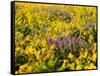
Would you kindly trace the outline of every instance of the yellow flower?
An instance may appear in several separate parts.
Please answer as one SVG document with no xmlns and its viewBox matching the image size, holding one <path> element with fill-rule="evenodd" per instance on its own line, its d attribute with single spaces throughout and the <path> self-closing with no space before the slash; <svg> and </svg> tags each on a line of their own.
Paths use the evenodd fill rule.
<svg viewBox="0 0 100 76">
<path fill-rule="evenodd" d="M 19 42 L 21 43 L 19 44 L 23 45 L 25 41 L 23 40 Z"/>
<path fill-rule="evenodd" d="M 88 66 L 86 66 L 83 68 L 87 70 L 88 68 Z"/>
<path fill-rule="evenodd" d="M 43 48 L 41 49 L 43 54 L 44 53 L 46 52 L 46 48 Z"/>
<path fill-rule="evenodd" d="M 76 64 L 72 63 L 70 65 L 69 63 L 70 70 L 75 70 L 75 67 L 74 69 L 75 65 Z"/>
<path fill-rule="evenodd" d="M 21 48 L 20 47 L 16 47 L 16 53 L 18 50 L 19 52 Z"/>
<path fill-rule="evenodd" d="M 27 35 L 26 40 L 30 40 L 31 36 L 29 35 Z"/>
<path fill-rule="evenodd" d="M 88 41 L 90 44 L 93 43 L 94 38 L 93 35 L 90 35 Z"/>
<path fill-rule="evenodd" d="M 80 64 L 80 62 L 81 64 L 80 59 L 77 59 L 75 60 L 77 64 Z"/>
<path fill-rule="evenodd" d="M 26 72 L 31 73 L 33 69 L 32 66 L 33 65 L 31 65 L 27 63 L 28 64 L 21 65 L 19 71 L 19 73 L 28 73 Z"/>
<path fill-rule="evenodd" d="M 63 62 L 64 63 L 68 62 L 68 60 L 64 59 Z"/>
<path fill-rule="evenodd" d="M 88 54 L 87 50 L 84 55 L 84 58 L 86 58 Z"/>
<path fill-rule="evenodd" d="M 64 58 L 62 67 L 65 67 L 67 62 L 69 61 L 65 59 Z"/>
<path fill-rule="evenodd" d="M 94 47 L 93 50 L 95 53 L 96 49 L 96 43 L 94 43 Z"/>
<path fill-rule="evenodd" d="M 51 59 L 51 54 L 50 53 L 46 55 L 43 59 L 45 61 L 49 59 L 50 57 Z"/>
<path fill-rule="evenodd" d="M 32 55 L 34 52 L 32 46 L 30 46 L 26 48 L 25 53 L 25 54 Z"/>
<path fill-rule="evenodd" d="M 53 44 L 50 49 L 54 49 L 55 47 L 55 45 Z"/>
<path fill-rule="evenodd" d="M 65 59 L 64 58 L 62 66 L 57 70 L 62 71 L 64 70 L 62 69 L 64 69 L 69 65 L 65 64 L 69 61 Z M 66 67 L 66 65 L 67 65 L 67 66 Z"/>
<path fill-rule="evenodd" d="M 41 43 L 44 48 L 46 45 L 46 41 L 44 39 Z"/>
<path fill-rule="evenodd" d="M 22 65 L 21 64 L 19 71 L 19 73 L 25 73 L 27 71 L 28 65 L 26 64 Z"/>
<path fill-rule="evenodd" d="M 72 53 L 70 52 L 68 56 L 71 60 L 73 57 L 74 57 Z"/>
<path fill-rule="evenodd" d="M 31 65 L 29 66 L 28 67 L 28 72 L 32 72 L 32 68 L 33 69 Z"/>
<path fill-rule="evenodd" d="M 90 64 L 84 67 L 84 69 L 96 69 L 96 66 L 92 63 L 90 63 Z"/>
<path fill-rule="evenodd" d="M 76 68 L 76 70 L 81 70 L 82 69 L 82 65 L 78 64 Z"/>
<path fill-rule="evenodd" d="M 96 54 L 93 54 L 91 58 L 92 61 L 96 61 Z"/>
<path fill-rule="evenodd" d="M 20 32 L 16 32 L 16 35 L 21 35 L 21 33 Z"/>
<path fill-rule="evenodd" d="M 89 69 L 96 69 L 96 66 L 92 63 L 88 66 L 90 66 Z"/>
<path fill-rule="evenodd" d="M 92 41 L 91 38 L 90 40 L 89 38 L 88 41 L 91 45 Z"/>
<path fill-rule="evenodd" d="M 85 30 L 83 33 L 86 37 L 87 33 Z"/>
<path fill-rule="evenodd" d="M 94 27 L 94 30 L 96 30 L 96 24 Z"/>
<path fill-rule="evenodd" d="M 84 57 L 86 58 L 88 54 L 88 50 L 89 49 L 85 48 Z"/>
<path fill-rule="evenodd" d="M 15 74 L 18 74 L 18 71 L 16 71 Z"/>
<path fill-rule="evenodd" d="M 80 53 L 80 58 L 86 58 L 88 54 L 88 49 L 86 48 L 84 49 L 82 49 Z"/>
<path fill-rule="evenodd" d="M 94 38 L 93 35 L 90 35 L 89 38 L 91 40 L 95 39 Z"/>
</svg>

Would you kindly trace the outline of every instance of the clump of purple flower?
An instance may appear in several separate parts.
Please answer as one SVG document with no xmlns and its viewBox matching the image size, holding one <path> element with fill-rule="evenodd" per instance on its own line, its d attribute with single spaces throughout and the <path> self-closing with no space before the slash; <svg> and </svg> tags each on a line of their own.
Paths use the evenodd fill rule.
<svg viewBox="0 0 100 76">
<path fill-rule="evenodd" d="M 76 51 L 76 48 L 73 47 L 78 47 L 83 46 L 84 42 L 84 41 L 79 35 L 79 37 L 72 35 L 74 34 L 69 34 L 67 35 L 63 35 L 62 37 L 58 37 L 55 39 L 54 39 L 50 37 L 47 38 L 47 42 L 49 46 L 53 45 L 53 44 L 57 47 L 55 48 L 59 48 L 63 50 L 65 49 L 70 50 L 74 55 Z"/>
<path fill-rule="evenodd" d="M 94 23 L 90 21 L 91 22 L 87 22 L 87 26 L 90 27 L 94 26 L 96 24 Z"/>
</svg>

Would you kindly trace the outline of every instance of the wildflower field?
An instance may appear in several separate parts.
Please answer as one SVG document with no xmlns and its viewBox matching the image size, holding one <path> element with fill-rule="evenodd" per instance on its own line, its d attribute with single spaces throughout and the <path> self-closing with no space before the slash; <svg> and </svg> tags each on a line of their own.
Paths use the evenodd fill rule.
<svg viewBox="0 0 100 76">
<path fill-rule="evenodd" d="M 90 6 L 83 6 L 69 5 L 49 4 L 29 3 L 19 2 L 15 2 L 15 70 L 16 68 L 15 73 L 18 74 L 32 73 L 49 72 L 68 71 L 84 70 L 97 69 L 97 30 L 96 15 L 97 17 L 96 7 Z"/>
</svg>

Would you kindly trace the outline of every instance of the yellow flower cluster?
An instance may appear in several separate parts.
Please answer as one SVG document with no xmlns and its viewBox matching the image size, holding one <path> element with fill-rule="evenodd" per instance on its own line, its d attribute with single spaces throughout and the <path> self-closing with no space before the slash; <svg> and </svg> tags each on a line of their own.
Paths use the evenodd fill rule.
<svg viewBox="0 0 100 76">
<path fill-rule="evenodd" d="M 15 14 L 15 63 L 16 69 L 15 73 L 18 74 L 29 73 L 48 72 L 59 71 L 76 70 L 95 69 L 96 69 L 97 63 L 97 39 L 96 17 L 96 7 L 80 6 L 63 5 L 47 4 L 27 3 L 19 2 L 15 2 L 15 9 L 16 7 Z"/>
</svg>

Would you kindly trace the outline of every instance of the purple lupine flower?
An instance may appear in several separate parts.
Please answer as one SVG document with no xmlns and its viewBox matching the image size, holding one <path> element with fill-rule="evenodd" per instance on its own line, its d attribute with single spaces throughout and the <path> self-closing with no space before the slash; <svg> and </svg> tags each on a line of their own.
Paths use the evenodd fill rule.
<svg viewBox="0 0 100 76">
<path fill-rule="evenodd" d="M 91 51 L 94 47 L 93 43 L 90 47 L 90 49 Z"/>
<path fill-rule="evenodd" d="M 64 35 L 62 38 L 66 41 L 71 38 L 71 35 Z"/>
<path fill-rule="evenodd" d="M 45 57 L 45 54 L 42 54 L 40 55 L 42 59 L 43 58 Z"/>
<path fill-rule="evenodd" d="M 63 45 L 61 40 L 59 46 L 62 50 L 63 49 Z"/>
<path fill-rule="evenodd" d="M 63 44 L 65 49 L 67 45 L 66 39 L 63 39 Z"/>
<path fill-rule="evenodd" d="M 72 40 L 72 44 L 75 45 L 76 45 L 76 37 L 73 37 Z"/>
<path fill-rule="evenodd" d="M 63 34 L 62 38 L 66 40 L 67 39 L 65 34 L 64 36 Z"/>
<path fill-rule="evenodd" d="M 87 25 L 89 27 L 94 26 L 95 23 L 91 22 L 88 22 Z"/>
<path fill-rule="evenodd" d="M 50 37 L 46 39 L 49 46 L 50 46 L 54 43 L 51 42 L 53 42 L 52 37 L 51 39 Z"/>
<path fill-rule="evenodd" d="M 73 37 L 72 34 L 68 34 L 66 37 L 68 40 L 72 38 Z"/>
<path fill-rule="evenodd" d="M 60 48 L 62 48 L 62 42 L 60 37 L 57 37 L 56 41 L 58 42 Z"/>
<path fill-rule="evenodd" d="M 53 44 L 55 44 L 56 47 L 59 47 L 59 41 L 55 40 L 54 39 Z"/>
<path fill-rule="evenodd" d="M 56 41 L 61 41 L 60 37 L 57 37 Z"/>
<path fill-rule="evenodd" d="M 71 48 L 71 43 L 68 43 L 69 44 L 65 47 L 70 48 Z"/>
<path fill-rule="evenodd" d="M 82 45 L 83 45 L 83 39 L 81 38 L 79 38 L 79 44 Z"/>
<path fill-rule="evenodd" d="M 73 56 L 72 59 L 73 62 L 75 60 L 75 56 Z"/>
<path fill-rule="evenodd" d="M 73 55 L 75 55 L 76 51 L 76 49 L 73 49 L 72 52 Z"/>
<path fill-rule="evenodd" d="M 54 44 L 55 42 L 55 40 L 53 39 L 51 39 L 51 43 Z"/>
</svg>

